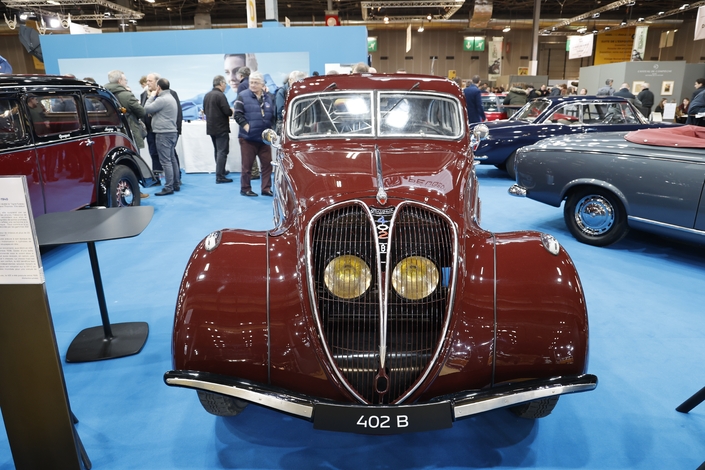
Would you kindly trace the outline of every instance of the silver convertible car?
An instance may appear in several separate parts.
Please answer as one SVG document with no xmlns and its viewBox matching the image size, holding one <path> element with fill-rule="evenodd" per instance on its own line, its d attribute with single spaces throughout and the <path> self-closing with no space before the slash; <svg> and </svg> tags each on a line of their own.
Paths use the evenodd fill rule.
<svg viewBox="0 0 705 470">
<path fill-rule="evenodd" d="M 596 135 L 580 135 L 552 138 L 518 150 L 514 166 L 517 183 L 508 190 L 510 194 L 529 198 L 558 207 L 565 199 L 564 218 L 567 226 L 575 238 L 584 243 L 597 246 L 606 246 L 622 239 L 630 227 L 698 243 L 705 243 L 705 206 L 703 193 L 705 178 L 705 128 L 696 126 L 682 126 L 677 128 L 646 129 L 630 132 L 613 132 Z"/>
</svg>

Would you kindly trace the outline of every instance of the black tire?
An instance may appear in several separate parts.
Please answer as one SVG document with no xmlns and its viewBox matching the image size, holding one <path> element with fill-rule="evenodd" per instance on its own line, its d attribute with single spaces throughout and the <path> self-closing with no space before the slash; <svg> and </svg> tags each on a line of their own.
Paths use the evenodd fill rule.
<svg viewBox="0 0 705 470">
<path fill-rule="evenodd" d="M 117 165 L 112 174 L 110 184 L 110 191 L 108 199 L 109 207 L 139 206 L 141 202 L 139 183 L 135 173 L 129 167 L 122 165 Z"/>
<path fill-rule="evenodd" d="M 626 212 L 620 200 L 612 192 L 596 187 L 584 187 L 571 193 L 566 201 L 564 209 L 564 220 L 571 234 L 579 241 L 586 244 L 596 246 L 607 246 L 620 240 L 628 233 L 628 226 L 626 220 Z"/>
<path fill-rule="evenodd" d="M 235 416 L 239 414 L 247 407 L 248 403 L 242 400 L 232 397 L 204 391 L 198 390 L 198 397 L 201 404 L 208 413 L 218 416 Z"/>
<path fill-rule="evenodd" d="M 537 419 L 545 417 L 551 414 L 557 403 L 559 398 L 558 396 L 528 402 L 514 407 L 508 408 L 511 412 L 521 418 L 528 419 Z"/>
<path fill-rule="evenodd" d="M 516 175 L 514 167 L 514 165 L 516 157 L 516 151 L 514 151 L 507 159 L 505 162 L 505 171 L 507 172 L 511 179 L 515 180 L 516 179 Z"/>
</svg>

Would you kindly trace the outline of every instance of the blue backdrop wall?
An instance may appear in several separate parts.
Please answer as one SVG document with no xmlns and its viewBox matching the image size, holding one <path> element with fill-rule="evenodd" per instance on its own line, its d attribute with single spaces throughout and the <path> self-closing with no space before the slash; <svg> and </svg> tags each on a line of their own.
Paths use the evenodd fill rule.
<svg viewBox="0 0 705 470">
<path fill-rule="evenodd" d="M 74 35 L 46 35 L 40 38 L 47 74 L 60 74 L 59 58 L 97 58 L 120 57 L 170 56 L 204 54 L 214 54 L 284 52 L 308 52 L 310 67 L 306 72 L 318 71 L 323 75 L 325 63 L 350 63 L 365 62 L 367 58 L 367 29 L 361 26 L 351 27 L 298 27 L 294 28 L 276 27 L 171 31 Z"/>
</svg>

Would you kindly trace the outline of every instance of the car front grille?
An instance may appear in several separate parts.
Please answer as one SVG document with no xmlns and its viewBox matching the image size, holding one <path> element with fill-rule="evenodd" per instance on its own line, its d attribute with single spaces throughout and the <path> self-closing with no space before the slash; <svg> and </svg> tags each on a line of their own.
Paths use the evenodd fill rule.
<svg viewBox="0 0 705 470">
<path fill-rule="evenodd" d="M 398 403 L 409 395 L 424 376 L 439 349 L 448 325 L 455 266 L 456 237 L 451 224 L 445 216 L 428 208 L 408 203 L 384 211 L 387 218 L 378 216 L 376 211 L 357 201 L 344 205 L 330 208 L 311 224 L 308 235 L 309 279 L 317 326 L 327 353 L 343 383 L 363 402 L 375 404 Z M 433 293 L 419 300 L 406 299 L 399 295 L 392 286 L 387 271 L 409 256 L 421 257 L 432 261 L 440 277 Z M 342 296 L 336 295 L 329 289 L 324 278 L 327 265 L 340 256 L 351 256 L 364 261 L 369 269 L 369 274 L 362 286 L 354 286 Z M 382 368 L 380 346 L 384 344 L 386 348 Z"/>
</svg>

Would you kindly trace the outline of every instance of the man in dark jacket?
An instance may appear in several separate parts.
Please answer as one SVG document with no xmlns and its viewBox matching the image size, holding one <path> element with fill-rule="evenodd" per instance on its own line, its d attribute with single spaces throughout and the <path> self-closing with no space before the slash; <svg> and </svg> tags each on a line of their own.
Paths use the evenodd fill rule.
<svg viewBox="0 0 705 470">
<path fill-rule="evenodd" d="M 261 194 L 267 196 L 273 196 L 271 189 L 271 175 L 272 171 L 271 156 L 271 147 L 262 141 L 262 131 L 273 128 L 275 121 L 275 107 L 270 94 L 264 91 L 265 84 L 263 74 L 254 71 L 249 78 L 249 89 L 239 93 L 235 104 L 235 119 L 240 127 L 238 136 L 241 149 L 242 162 L 241 177 L 241 196 L 258 196 L 251 188 L 251 177 L 252 165 L 256 157 L 259 157 L 261 165 Z"/>
<path fill-rule="evenodd" d="M 477 85 L 479 84 L 480 80 L 479 74 L 472 77 L 471 83 L 463 90 L 466 103 L 469 123 L 486 122 L 486 117 L 482 103 L 481 92 Z"/>
<path fill-rule="evenodd" d="M 695 82 L 695 90 L 688 108 L 688 116 L 685 124 L 702 125 L 705 119 L 694 117 L 698 114 L 705 111 L 705 78 L 698 78 Z"/>
<path fill-rule="evenodd" d="M 654 94 L 650 91 L 649 87 L 649 83 L 644 83 L 642 88 L 640 92 L 638 93 L 637 98 L 641 103 L 641 108 L 642 114 L 648 118 L 650 116 L 651 112 L 654 102 Z"/>
<path fill-rule="evenodd" d="M 127 89 L 127 79 L 123 72 L 119 70 L 114 70 L 108 73 L 108 82 L 104 87 L 112 93 L 118 100 L 121 106 L 127 110 L 128 121 L 136 144 L 140 148 L 144 148 L 144 142 L 138 121 L 145 117 L 145 111 L 143 107 L 132 92 Z"/>
<path fill-rule="evenodd" d="M 614 92 L 613 96 L 618 96 L 623 97 L 629 99 L 634 99 L 637 97 L 632 93 L 630 92 L 629 85 L 628 83 L 623 83 L 618 91 Z"/>
<path fill-rule="evenodd" d="M 218 75 L 213 78 L 213 89 L 205 95 L 203 102 L 204 110 L 206 117 L 206 133 L 211 136 L 212 142 L 214 147 L 216 166 L 216 184 L 233 182 L 233 179 L 226 177 L 225 169 L 229 150 L 229 135 L 230 131 L 229 122 L 229 118 L 233 113 L 224 94 L 227 85 L 224 76 Z"/>
</svg>

